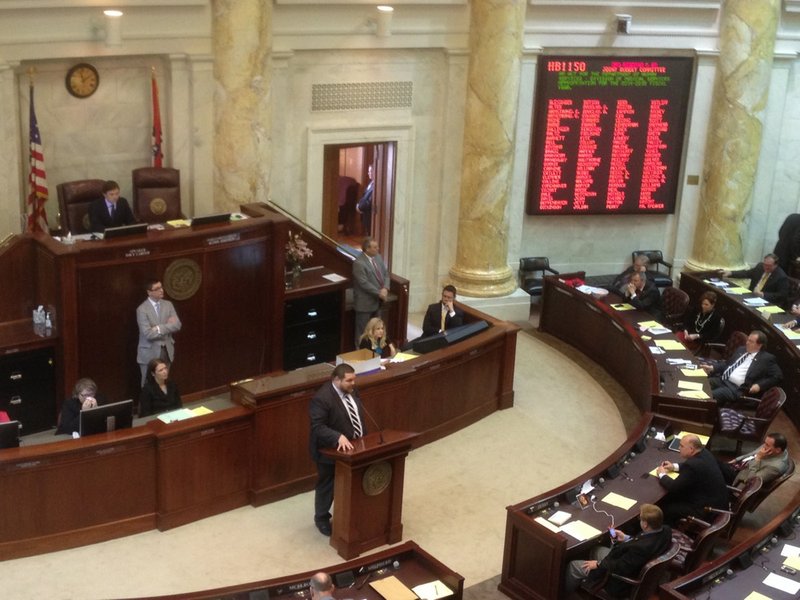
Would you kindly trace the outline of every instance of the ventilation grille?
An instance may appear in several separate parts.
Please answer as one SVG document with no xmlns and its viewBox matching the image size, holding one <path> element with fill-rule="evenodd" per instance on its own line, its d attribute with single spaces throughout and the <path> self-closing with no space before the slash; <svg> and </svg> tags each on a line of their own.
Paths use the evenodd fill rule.
<svg viewBox="0 0 800 600">
<path fill-rule="evenodd" d="M 312 84 L 312 112 L 326 111 L 410 108 L 412 103 L 413 85 L 412 81 L 389 81 L 387 82 Z"/>
</svg>

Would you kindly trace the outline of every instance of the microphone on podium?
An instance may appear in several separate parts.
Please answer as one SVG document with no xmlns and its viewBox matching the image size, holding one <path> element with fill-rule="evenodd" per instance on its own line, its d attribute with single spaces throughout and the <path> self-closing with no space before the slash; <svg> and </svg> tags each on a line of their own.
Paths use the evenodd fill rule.
<svg viewBox="0 0 800 600">
<path fill-rule="evenodd" d="M 371 414 L 366 407 L 366 406 L 362 401 L 361 406 L 364 412 L 369 418 L 378 430 L 379 434 L 379 443 L 380 445 L 384 444 L 383 431 L 380 426 Z"/>
</svg>

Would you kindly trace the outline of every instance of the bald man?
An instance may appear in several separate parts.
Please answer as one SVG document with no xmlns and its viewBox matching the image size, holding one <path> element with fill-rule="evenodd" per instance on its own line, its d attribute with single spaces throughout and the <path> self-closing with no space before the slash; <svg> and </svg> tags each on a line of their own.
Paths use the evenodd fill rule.
<svg viewBox="0 0 800 600">
<path fill-rule="evenodd" d="M 717 460 L 704 446 L 696 435 L 688 434 L 681 438 L 679 453 L 684 460 L 681 464 L 665 461 L 656 469 L 660 484 L 667 492 L 661 503 L 666 523 L 673 525 L 683 517 L 690 516 L 707 519 L 705 507 L 729 509 L 728 492 L 722 472 Z M 678 475 L 674 480 L 666 474 L 677 471 Z"/>
<path fill-rule="evenodd" d="M 333 594 L 334 590 L 334 585 L 330 576 L 324 572 L 318 572 L 311 578 L 310 583 L 311 596 L 312 600 L 334 600 Z"/>
</svg>

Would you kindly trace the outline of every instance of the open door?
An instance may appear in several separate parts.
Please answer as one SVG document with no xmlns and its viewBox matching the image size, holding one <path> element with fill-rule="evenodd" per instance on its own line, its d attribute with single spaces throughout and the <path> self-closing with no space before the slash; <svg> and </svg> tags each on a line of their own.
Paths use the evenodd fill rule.
<svg viewBox="0 0 800 600">
<path fill-rule="evenodd" d="M 381 143 L 330 145 L 325 146 L 324 155 L 322 229 L 323 233 L 340 243 L 360 249 L 363 238 L 369 235 L 377 240 L 388 268 L 391 254 L 394 211 L 394 195 L 396 159 L 396 142 L 382 142 Z M 368 191 L 371 191 L 371 210 L 368 216 L 364 211 L 359 211 L 358 205 Z"/>
</svg>

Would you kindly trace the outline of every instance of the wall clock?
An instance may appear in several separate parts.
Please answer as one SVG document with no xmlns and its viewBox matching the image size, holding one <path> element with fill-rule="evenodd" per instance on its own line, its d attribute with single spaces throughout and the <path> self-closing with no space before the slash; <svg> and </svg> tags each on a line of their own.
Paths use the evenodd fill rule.
<svg viewBox="0 0 800 600">
<path fill-rule="evenodd" d="M 99 85 L 99 75 L 97 69 L 92 65 L 88 63 L 78 63 L 70 68 L 67 73 L 65 82 L 68 92 L 72 95 L 78 98 L 86 98 L 92 95 L 97 89 Z"/>
</svg>

